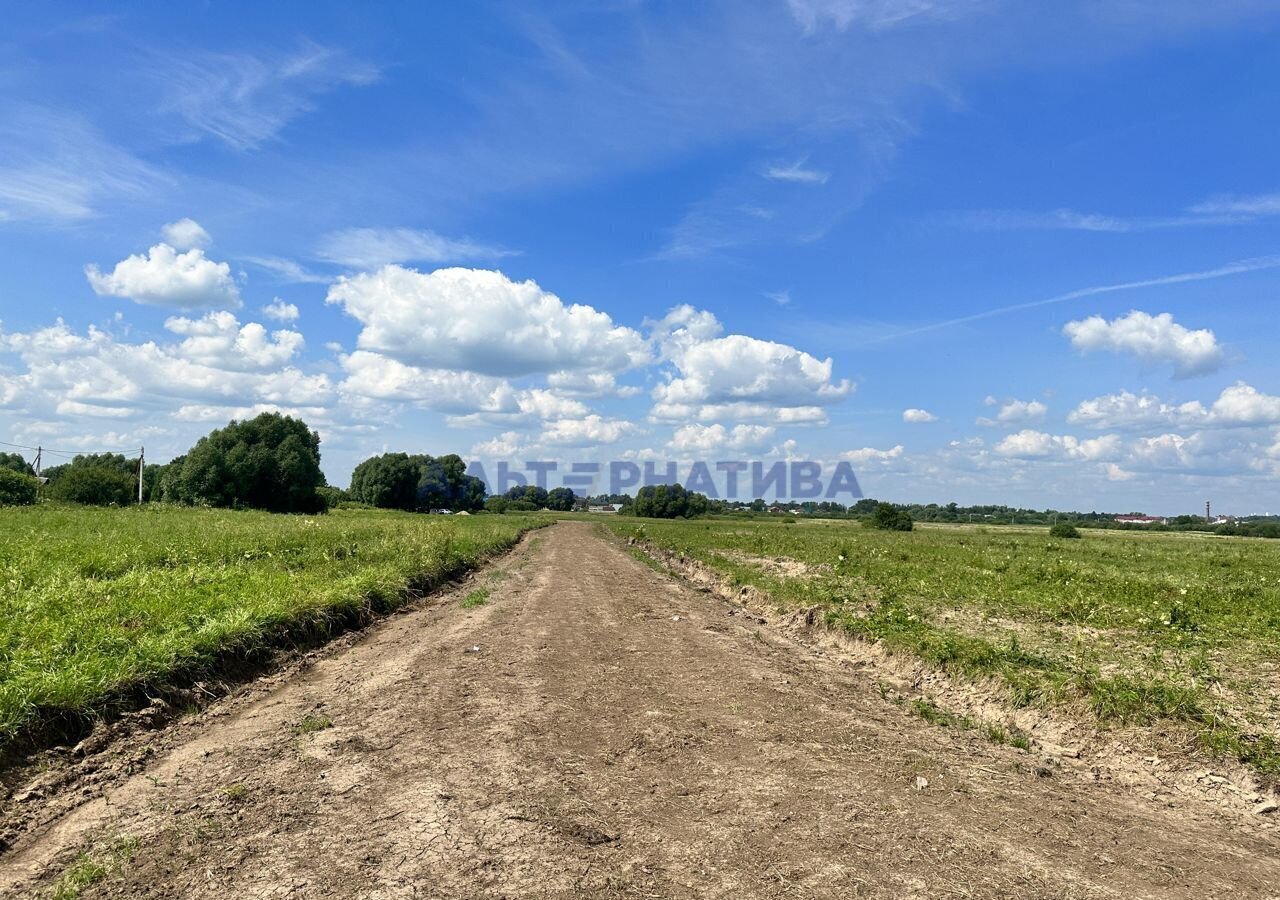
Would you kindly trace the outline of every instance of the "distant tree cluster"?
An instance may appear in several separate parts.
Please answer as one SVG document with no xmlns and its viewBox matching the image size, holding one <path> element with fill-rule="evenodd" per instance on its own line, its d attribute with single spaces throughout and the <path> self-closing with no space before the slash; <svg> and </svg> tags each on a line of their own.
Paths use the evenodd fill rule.
<svg viewBox="0 0 1280 900">
<path fill-rule="evenodd" d="M 1215 534 L 1226 536 L 1254 537 L 1275 539 L 1280 538 L 1280 522 L 1270 521 L 1258 521 L 1256 522 L 1241 522 L 1234 524 L 1226 524 L 1218 526 L 1213 530 Z"/>
<path fill-rule="evenodd" d="M 315 513 L 325 510 L 325 501 L 319 492 L 326 482 L 320 467 L 319 436 L 300 420 L 275 413 L 266 413 L 242 422 L 234 421 L 200 439 L 188 453 L 163 466 L 150 467 L 144 474 L 144 494 L 154 500 L 220 507 L 243 507 L 293 513 Z"/>
<path fill-rule="evenodd" d="M 549 510 L 556 511 L 572 511 L 578 499 L 571 488 L 559 487 L 550 490 L 534 485 L 519 485 L 511 488 L 499 497 L 490 497 L 485 508 L 492 512 Z"/>
<path fill-rule="evenodd" d="M 630 505 L 623 510 L 638 517 L 653 518 L 689 518 L 705 514 L 709 507 L 708 497 L 700 493 L 687 491 L 684 487 L 678 484 L 641 487 Z"/>
<path fill-rule="evenodd" d="M 422 454 L 388 453 L 362 461 L 353 472 L 349 493 L 350 499 L 376 507 L 412 511 L 428 511 L 432 509 L 448 509 L 454 511 L 473 511 L 484 507 L 485 487 L 480 479 L 466 474 L 466 463 L 456 454 L 434 457 Z"/>
<path fill-rule="evenodd" d="M 582 498 L 579 505 L 586 506 L 600 506 L 611 505 L 619 507 L 630 504 L 633 500 L 632 496 L 625 494 L 601 494 Z"/>
<path fill-rule="evenodd" d="M 506 502 L 505 511 L 536 511 L 546 507 L 549 499 L 549 492 L 544 488 L 534 485 L 518 485 L 508 489 L 501 497 Z"/>
</svg>

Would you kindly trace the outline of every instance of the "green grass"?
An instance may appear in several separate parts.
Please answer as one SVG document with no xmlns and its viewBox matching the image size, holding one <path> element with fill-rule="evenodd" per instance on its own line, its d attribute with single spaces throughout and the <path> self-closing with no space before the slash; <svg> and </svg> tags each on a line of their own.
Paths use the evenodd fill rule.
<svg viewBox="0 0 1280 900">
<path fill-rule="evenodd" d="M 1085 532 L 1083 539 L 1054 539 L 1045 528 L 921 527 L 910 533 L 874 531 L 850 522 L 807 520 L 790 527 L 771 521 L 707 520 L 638 523 L 634 519 L 609 521 L 610 529 L 700 561 L 735 583 L 758 586 L 785 608 L 819 607 L 827 624 L 897 652 L 909 653 L 958 676 L 1002 683 L 1013 705 L 1067 705 L 1083 710 L 1101 724 L 1146 727 L 1172 723 L 1192 731 L 1209 751 L 1238 757 L 1272 779 L 1280 778 L 1280 754 L 1271 707 L 1280 679 L 1280 545 L 1268 541 L 1191 535 Z M 783 557 L 808 564 L 803 577 L 786 577 L 768 562 Z"/>
<path fill-rule="evenodd" d="M 52 900 L 76 900 L 84 889 L 97 883 L 129 862 L 138 849 L 139 841 L 131 836 L 118 839 L 107 847 L 96 853 L 82 853 L 60 877 L 53 887 L 51 895 Z"/>
<path fill-rule="evenodd" d="M 515 541 L 521 532 L 545 520 L 518 516 L 431 517 L 376 510 L 342 510 L 316 517 L 155 506 L 115 510 L 46 505 L 0 511 L 0 749 L 10 745 L 23 730 L 47 719 L 96 711 L 126 692 L 166 683 L 178 673 L 210 664 L 223 654 L 246 651 L 286 636 L 319 638 L 369 613 L 390 610 L 417 591 L 428 590 Z"/>
<path fill-rule="evenodd" d="M 248 786 L 242 783 L 236 783 L 221 789 L 220 793 L 229 800 L 235 803 L 240 803 L 244 801 L 249 797 L 250 791 Z"/>
<path fill-rule="evenodd" d="M 465 609 L 471 609 L 484 605 L 491 594 L 486 588 L 481 588 L 470 591 L 462 600 L 461 607 Z"/>
<path fill-rule="evenodd" d="M 321 714 L 309 714 L 303 718 L 301 722 L 294 729 L 296 734 L 301 735 L 313 734 L 330 728 L 334 725 L 332 721 L 327 715 Z"/>
</svg>

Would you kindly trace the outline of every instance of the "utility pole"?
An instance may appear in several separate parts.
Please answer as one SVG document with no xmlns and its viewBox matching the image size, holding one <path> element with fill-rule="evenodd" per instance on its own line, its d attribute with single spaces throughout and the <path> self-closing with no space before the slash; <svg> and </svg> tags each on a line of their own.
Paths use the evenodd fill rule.
<svg viewBox="0 0 1280 900">
<path fill-rule="evenodd" d="M 143 502 L 143 478 L 145 458 L 145 448 L 141 446 L 138 467 L 138 502 L 140 506 Z"/>
<path fill-rule="evenodd" d="M 36 478 L 39 479 L 42 465 L 42 447 L 37 446 L 37 454 L 34 463 L 34 470 Z"/>
<path fill-rule="evenodd" d="M 1211 501 L 1206 500 L 1205 509 L 1205 517 L 1206 523 L 1211 522 Z"/>
</svg>

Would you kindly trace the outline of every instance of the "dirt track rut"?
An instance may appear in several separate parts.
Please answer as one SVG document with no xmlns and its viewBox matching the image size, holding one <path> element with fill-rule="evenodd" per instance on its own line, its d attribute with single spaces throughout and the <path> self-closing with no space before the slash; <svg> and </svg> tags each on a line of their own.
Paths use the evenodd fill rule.
<svg viewBox="0 0 1280 900">
<path fill-rule="evenodd" d="M 845 897 L 1260 898 L 1280 896 L 1280 847 L 1274 836 L 1188 807 L 1161 807 L 1115 788 L 1036 768 L 1035 758 L 967 732 L 928 726 L 881 697 L 874 678 L 850 661 L 795 642 L 728 606 L 650 569 L 586 523 L 563 523 L 538 533 L 475 580 L 493 592 L 485 606 L 463 610 L 460 591 L 385 622 L 292 677 L 223 701 L 183 727 L 143 768 L 34 828 L 0 859 L 0 895 L 39 897 L 81 852 L 136 838 L 136 849 L 81 896 L 198 898 L 657 897 Z"/>
</svg>

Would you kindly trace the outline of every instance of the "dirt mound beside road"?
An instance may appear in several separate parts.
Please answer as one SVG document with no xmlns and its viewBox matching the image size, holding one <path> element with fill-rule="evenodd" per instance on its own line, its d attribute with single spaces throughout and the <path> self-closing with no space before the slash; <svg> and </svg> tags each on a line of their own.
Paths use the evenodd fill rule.
<svg viewBox="0 0 1280 900">
<path fill-rule="evenodd" d="M 130 774 L 104 775 L 79 806 L 57 797 L 27 797 L 66 812 L 39 818 L 0 860 L 0 896 L 41 896 L 61 878 L 82 881 L 82 896 L 226 898 L 305 897 L 855 897 L 1260 898 L 1280 896 L 1280 842 L 1275 832 L 1224 819 L 1194 805 L 1154 805 L 1111 785 L 1096 785 L 1042 768 L 1033 757 L 970 733 L 930 727 L 880 696 L 873 678 L 845 659 L 819 653 L 732 611 L 724 603 L 659 574 L 584 523 L 563 523 L 533 536 L 478 579 L 491 591 L 487 603 L 463 609 L 460 593 L 380 624 L 294 676 L 229 697 L 179 729 L 156 734 L 156 749 Z"/>
</svg>

